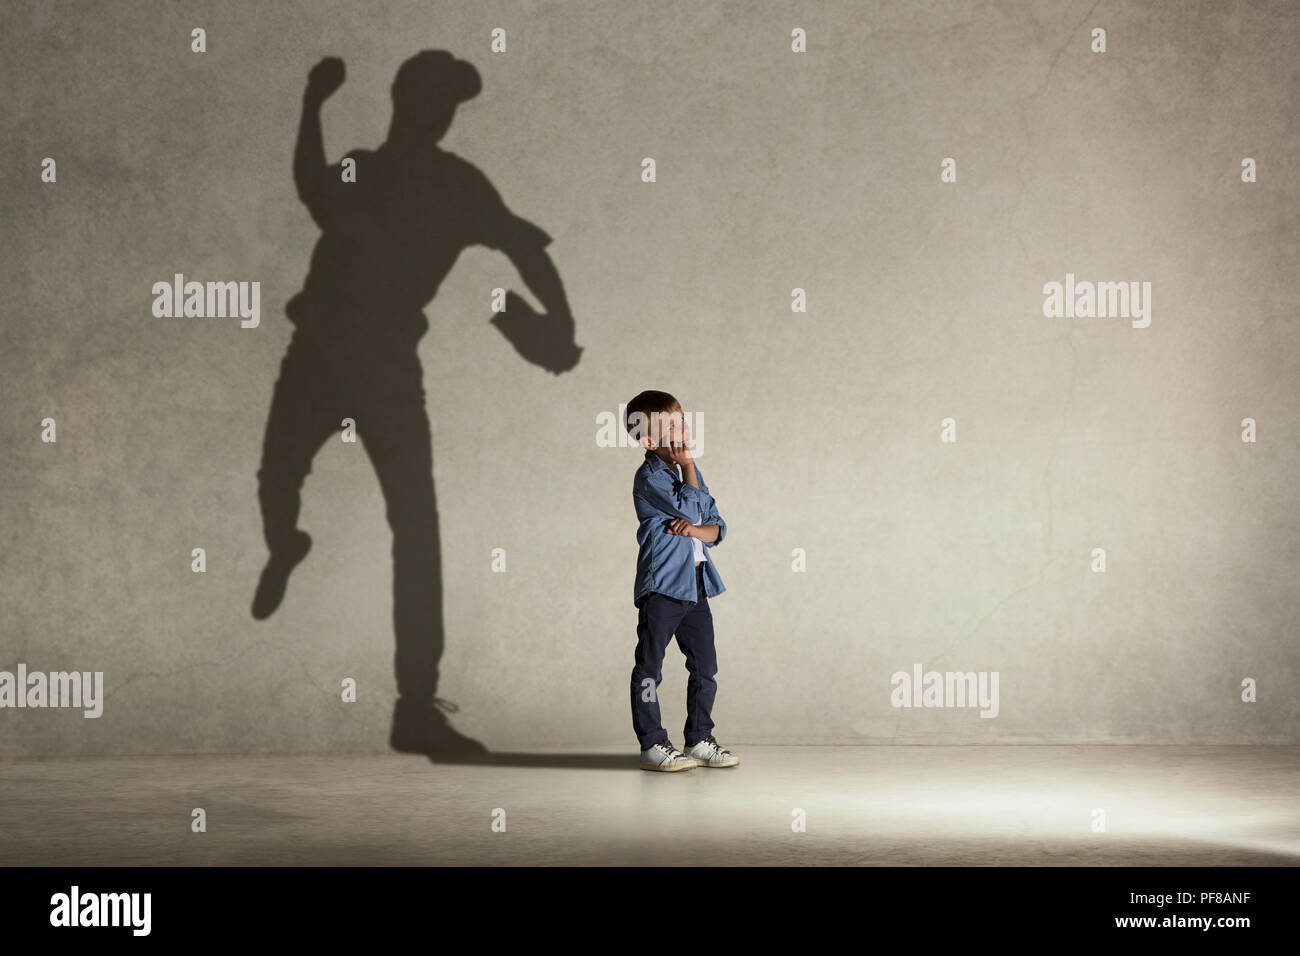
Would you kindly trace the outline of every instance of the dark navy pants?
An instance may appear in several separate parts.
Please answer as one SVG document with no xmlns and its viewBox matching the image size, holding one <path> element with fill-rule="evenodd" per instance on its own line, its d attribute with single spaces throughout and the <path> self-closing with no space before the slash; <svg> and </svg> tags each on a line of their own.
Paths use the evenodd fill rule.
<svg viewBox="0 0 1300 956">
<path fill-rule="evenodd" d="M 713 622 L 705 590 L 703 562 L 695 568 L 699 602 L 682 601 L 657 592 L 648 593 L 640 606 L 634 669 L 631 676 L 631 704 L 634 730 L 642 751 L 669 738 L 661 723 L 658 689 L 662 679 L 662 665 L 669 640 L 675 635 L 688 669 L 686 718 L 683 741 L 686 747 L 692 746 L 710 734 L 714 726 L 711 713 L 716 693 L 715 677 L 717 669 Z"/>
</svg>

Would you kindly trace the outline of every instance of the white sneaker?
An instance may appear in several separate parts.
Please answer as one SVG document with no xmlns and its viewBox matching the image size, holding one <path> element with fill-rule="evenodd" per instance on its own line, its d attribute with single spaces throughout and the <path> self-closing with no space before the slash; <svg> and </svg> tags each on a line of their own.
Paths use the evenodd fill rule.
<svg viewBox="0 0 1300 956">
<path fill-rule="evenodd" d="M 672 772 L 691 769 L 697 766 L 697 762 L 673 746 L 670 741 L 662 741 L 641 752 L 639 767 L 646 770 Z"/>
<path fill-rule="evenodd" d="M 710 735 L 686 750 L 686 754 L 701 766 L 712 767 L 726 767 L 739 765 L 739 758 L 720 746 L 714 736 Z"/>
</svg>

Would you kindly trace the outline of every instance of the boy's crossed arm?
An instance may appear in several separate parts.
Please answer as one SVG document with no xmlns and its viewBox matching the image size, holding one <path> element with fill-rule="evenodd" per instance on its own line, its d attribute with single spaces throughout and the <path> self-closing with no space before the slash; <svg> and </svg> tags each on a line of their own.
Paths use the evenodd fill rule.
<svg viewBox="0 0 1300 956">
<path fill-rule="evenodd" d="M 666 533 L 698 538 L 708 547 L 715 546 L 725 538 L 726 525 L 707 486 L 692 466 L 688 477 L 697 479 L 695 484 L 683 479 L 679 482 L 666 470 L 656 472 L 634 489 L 634 501 L 639 520 L 655 519 L 655 523 Z"/>
<path fill-rule="evenodd" d="M 671 520 L 665 529 L 668 534 L 677 534 L 698 539 L 707 544 L 716 543 L 719 537 L 720 526 L 716 524 L 698 525 L 691 524 L 684 519 L 679 518 Z"/>
</svg>

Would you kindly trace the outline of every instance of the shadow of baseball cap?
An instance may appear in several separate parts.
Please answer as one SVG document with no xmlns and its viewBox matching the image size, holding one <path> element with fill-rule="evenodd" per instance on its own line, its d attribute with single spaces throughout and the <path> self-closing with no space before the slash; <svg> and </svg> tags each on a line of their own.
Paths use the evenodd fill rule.
<svg viewBox="0 0 1300 956">
<path fill-rule="evenodd" d="M 468 100 L 478 95 L 482 88 L 482 79 L 476 68 L 469 62 L 455 57 L 446 50 L 424 50 L 409 58 L 400 65 L 391 87 L 394 104 L 426 105 L 432 102 L 454 104 Z"/>
</svg>

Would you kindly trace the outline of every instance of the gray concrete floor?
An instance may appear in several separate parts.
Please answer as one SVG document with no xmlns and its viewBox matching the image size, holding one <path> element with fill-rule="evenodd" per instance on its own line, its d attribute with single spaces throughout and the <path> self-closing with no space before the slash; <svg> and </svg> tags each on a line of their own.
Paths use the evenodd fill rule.
<svg viewBox="0 0 1300 956">
<path fill-rule="evenodd" d="M 733 746 L 741 766 L 666 774 L 641 771 L 625 748 L 572 752 L 499 753 L 491 766 L 440 764 L 407 755 L 290 755 L 0 759 L 0 865 L 497 865 L 617 864 L 622 865 L 1294 865 L 1300 862 L 1300 747 L 1166 746 L 901 746 L 851 747 Z M 191 833 L 191 810 L 206 810 L 207 833 Z M 806 813 L 806 833 L 791 830 L 796 807 Z M 495 809 L 505 810 L 506 832 L 490 829 Z M 1105 832 L 1092 831 L 1094 807 L 1105 811 Z"/>
</svg>

